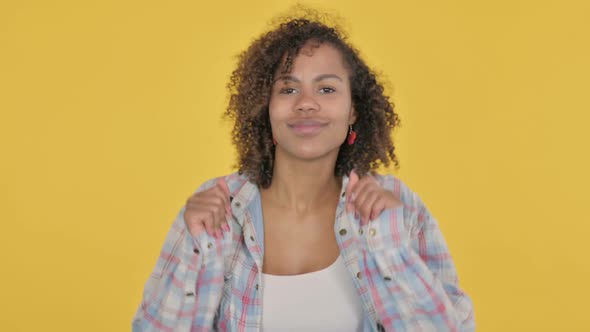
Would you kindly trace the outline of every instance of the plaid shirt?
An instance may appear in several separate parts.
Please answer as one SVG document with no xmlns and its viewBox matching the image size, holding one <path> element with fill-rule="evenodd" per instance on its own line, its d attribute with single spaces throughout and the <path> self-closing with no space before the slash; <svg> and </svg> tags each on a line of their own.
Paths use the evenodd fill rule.
<svg viewBox="0 0 590 332">
<path fill-rule="evenodd" d="M 343 176 L 341 198 L 337 208 L 334 230 L 349 276 L 353 280 L 364 309 L 364 331 L 475 331 L 472 301 L 459 287 L 455 268 L 437 223 L 419 197 L 397 178 L 390 175 L 374 175 L 380 184 L 400 197 L 403 206 L 386 210 L 375 220 L 362 226 L 353 213 L 346 212 L 345 192 L 349 179 Z M 133 331 L 260 331 L 262 318 L 262 266 L 264 249 L 261 203 L 259 189 L 242 175 L 235 173 L 225 177 L 230 191 L 233 215 L 229 223 L 231 230 L 221 239 L 212 238 L 205 232 L 195 237 L 191 236 L 184 221 L 184 206 L 179 212 L 167 236 L 156 265 L 145 286 L 142 300 L 132 323 Z M 215 185 L 217 179 L 212 179 L 201 186 L 197 191 L 203 191 Z"/>
</svg>

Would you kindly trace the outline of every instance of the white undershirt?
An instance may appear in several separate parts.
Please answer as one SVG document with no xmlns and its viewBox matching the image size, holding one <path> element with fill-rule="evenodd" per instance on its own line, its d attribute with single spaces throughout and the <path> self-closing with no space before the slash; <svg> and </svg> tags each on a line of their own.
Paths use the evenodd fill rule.
<svg viewBox="0 0 590 332">
<path fill-rule="evenodd" d="M 309 273 L 290 276 L 280 276 L 263 274 L 262 331 L 267 332 L 321 332 L 356 332 L 362 330 L 363 311 L 361 301 L 356 291 L 354 284 L 347 271 L 342 258 L 338 256 L 337 260 L 327 268 Z"/>
</svg>

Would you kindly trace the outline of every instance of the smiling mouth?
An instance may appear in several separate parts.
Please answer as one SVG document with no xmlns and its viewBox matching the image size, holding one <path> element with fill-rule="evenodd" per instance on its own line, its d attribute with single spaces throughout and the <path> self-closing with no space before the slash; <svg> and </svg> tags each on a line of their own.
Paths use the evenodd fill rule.
<svg viewBox="0 0 590 332">
<path fill-rule="evenodd" d="M 327 126 L 327 123 L 324 123 L 316 121 L 301 121 L 293 124 L 288 124 L 288 127 L 292 129 L 297 135 L 302 136 L 312 136 L 320 132 L 323 128 Z"/>
</svg>

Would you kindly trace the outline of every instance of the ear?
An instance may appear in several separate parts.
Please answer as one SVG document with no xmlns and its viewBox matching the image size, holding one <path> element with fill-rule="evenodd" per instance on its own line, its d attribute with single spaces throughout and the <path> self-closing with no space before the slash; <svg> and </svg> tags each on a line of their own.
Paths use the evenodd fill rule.
<svg viewBox="0 0 590 332">
<path fill-rule="evenodd" d="M 349 124 L 351 124 L 351 125 L 355 123 L 357 118 L 357 113 L 354 107 L 355 106 L 351 106 L 351 111 L 349 117 Z"/>
</svg>

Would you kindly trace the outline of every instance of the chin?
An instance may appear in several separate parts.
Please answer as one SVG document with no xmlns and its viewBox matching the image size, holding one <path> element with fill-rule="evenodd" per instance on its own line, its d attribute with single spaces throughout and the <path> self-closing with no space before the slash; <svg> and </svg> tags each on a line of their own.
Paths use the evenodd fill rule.
<svg viewBox="0 0 590 332">
<path fill-rule="evenodd" d="M 329 155 L 333 153 L 337 156 L 339 147 L 331 148 L 323 146 L 314 145 L 310 145 L 304 144 L 306 145 L 301 145 L 291 150 L 287 150 L 288 154 L 297 159 L 309 161 L 320 159 Z"/>
</svg>

